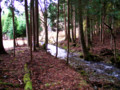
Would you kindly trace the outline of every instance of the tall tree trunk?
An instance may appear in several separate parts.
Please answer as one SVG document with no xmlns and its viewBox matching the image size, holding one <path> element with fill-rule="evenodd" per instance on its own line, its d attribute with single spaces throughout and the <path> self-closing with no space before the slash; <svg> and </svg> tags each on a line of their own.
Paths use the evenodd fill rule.
<svg viewBox="0 0 120 90">
<path fill-rule="evenodd" d="M 27 41 L 27 45 L 30 46 L 30 36 L 29 33 L 30 35 L 29 26 L 29 20 L 28 13 L 28 9 L 27 0 L 25 0 L 25 10 L 26 22 L 26 33 Z"/>
<path fill-rule="evenodd" d="M 66 23 L 67 25 L 66 20 L 66 13 L 65 4 L 65 0 L 64 1 L 63 7 L 64 9 L 64 22 L 65 34 L 65 40 L 67 40 L 67 28 Z"/>
<path fill-rule="evenodd" d="M 93 27 L 92 20 L 90 20 L 90 31 L 91 29 L 90 36 L 90 40 L 92 43 L 93 39 Z"/>
<path fill-rule="evenodd" d="M 102 22 L 105 22 L 106 16 L 106 1 L 103 1 L 103 13 Z M 105 27 L 106 26 L 102 25 L 102 42 L 104 45 L 104 41 L 105 37 L 104 38 L 105 34 Z"/>
<path fill-rule="evenodd" d="M 57 22 L 57 31 L 56 44 L 56 57 L 57 59 L 58 51 L 58 40 L 59 28 L 59 4 L 60 4 L 59 0 L 58 1 L 58 9 Z"/>
<path fill-rule="evenodd" d="M 100 6 L 100 42 L 104 41 L 103 40 L 103 35 L 102 37 L 103 33 L 103 29 L 102 26 L 103 28 L 102 19 L 102 8 Z M 103 1 L 99 0 L 99 3 L 102 4 L 102 2 Z"/>
<path fill-rule="evenodd" d="M 69 47 L 70 37 L 70 14 L 69 16 L 70 12 L 70 9 L 69 11 L 70 7 L 70 0 L 67 1 L 68 9 L 68 15 L 67 13 L 68 17 L 68 39 L 67 52 L 67 65 L 69 62 L 69 53 L 70 45 Z"/>
<path fill-rule="evenodd" d="M 73 17 L 73 7 L 71 2 L 71 21 L 72 33 L 72 38 L 71 38 L 73 43 L 75 43 L 74 34 L 74 28 L 73 23 L 74 25 L 73 20 L 74 22 Z"/>
<path fill-rule="evenodd" d="M 111 48 L 113 51 L 113 36 L 111 34 L 110 46 L 111 44 Z M 114 31 L 114 18 L 112 17 L 111 27 L 113 28 Z"/>
<path fill-rule="evenodd" d="M 32 11 L 34 7 L 32 6 L 34 6 L 33 2 L 35 1 L 31 0 L 30 3 L 30 55 L 31 59 L 30 57 L 31 61 L 33 60 L 32 49 L 32 30 L 33 32 L 32 28 L 33 30 L 33 24 L 32 26 L 33 22 L 33 18 L 32 20 L 33 15 L 33 11 Z"/>
<path fill-rule="evenodd" d="M 102 19 L 101 17 L 100 24 L 100 40 L 102 43 L 103 37 L 102 38 L 103 31 L 102 26 L 103 28 Z"/>
<path fill-rule="evenodd" d="M 73 30 L 74 38 L 74 42 L 76 39 L 76 19 L 75 10 L 75 6 L 73 6 Z"/>
<path fill-rule="evenodd" d="M 2 12 L 1 5 L 1 0 L 0 2 L 0 54 L 6 54 L 6 52 L 3 45 L 2 33 L 2 29 L 1 16 L 1 10 Z"/>
<path fill-rule="evenodd" d="M 38 0 L 35 0 L 35 27 L 36 31 L 35 29 L 36 33 L 36 47 L 39 47 L 39 13 L 38 4 Z"/>
<path fill-rule="evenodd" d="M 34 2 L 36 1 L 33 0 L 33 4 L 32 8 L 33 6 L 32 11 L 32 25 L 33 37 L 33 51 L 36 51 L 36 36 L 35 23 L 35 19 L 34 15 L 35 17 L 34 6 Z"/>
<path fill-rule="evenodd" d="M 84 36 L 83 28 L 83 24 L 82 11 L 82 0 L 79 0 L 79 8 L 80 6 L 79 13 L 79 18 L 80 32 L 80 37 L 82 49 L 84 57 L 84 59 L 88 59 L 88 55 L 89 55 L 88 51 L 86 47 Z"/>
<path fill-rule="evenodd" d="M 79 44 L 81 44 L 81 40 L 80 31 L 80 25 L 78 21 L 78 31 L 79 29 L 78 34 L 79 32 L 78 37 L 78 39 L 79 41 L 78 40 Z M 77 10 L 77 14 L 79 15 L 79 10 Z"/>
<path fill-rule="evenodd" d="M 48 1 L 44 0 L 44 4 L 45 8 L 44 17 L 45 25 L 44 23 L 45 29 L 45 50 L 47 50 L 48 40 L 48 32 L 47 19 L 47 9 L 46 4 L 47 6 L 47 2 Z"/>
<path fill-rule="evenodd" d="M 86 43 L 88 50 L 91 46 L 91 42 L 90 37 L 90 21 L 89 14 L 89 10 L 87 10 L 87 43 Z"/>
<path fill-rule="evenodd" d="M 14 53 L 14 58 L 15 56 L 15 46 L 16 48 L 15 39 L 15 29 L 14 16 L 14 0 L 11 0 L 12 6 L 11 10 L 12 8 L 12 15 L 13 27 L 13 41 Z"/>
</svg>

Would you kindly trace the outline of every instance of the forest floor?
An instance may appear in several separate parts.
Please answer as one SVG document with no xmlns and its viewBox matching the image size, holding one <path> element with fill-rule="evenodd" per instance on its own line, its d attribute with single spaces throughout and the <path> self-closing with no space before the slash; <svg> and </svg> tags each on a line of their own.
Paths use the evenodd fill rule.
<svg viewBox="0 0 120 90">
<path fill-rule="evenodd" d="M 87 83 L 83 76 L 79 75 L 81 74 L 77 72 L 72 67 L 68 66 L 64 60 L 58 59 L 50 55 L 50 53 L 44 51 L 42 48 L 37 51 L 38 52 L 33 52 L 33 61 L 30 62 L 30 56 L 29 49 L 26 47 L 17 47 L 16 50 L 16 55 L 17 56 L 13 57 L 13 50 L 8 50 L 7 52 L 9 53 L 6 55 L 0 55 L 0 90 L 24 90 L 24 86 L 23 79 L 25 73 L 24 68 L 24 66 L 27 62 L 29 68 L 31 72 L 31 78 L 32 82 L 33 90 L 93 90 L 93 89 L 89 83 Z"/>
</svg>

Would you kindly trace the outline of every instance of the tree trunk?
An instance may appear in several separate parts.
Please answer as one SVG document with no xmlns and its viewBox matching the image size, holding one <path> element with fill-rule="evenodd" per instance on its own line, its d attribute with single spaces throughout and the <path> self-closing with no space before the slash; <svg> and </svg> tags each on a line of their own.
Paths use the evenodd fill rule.
<svg viewBox="0 0 120 90">
<path fill-rule="evenodd" d="M 12 11 L 12 15 L 13 27 L 13 41 L 14 53 L 14 58 L 15 56 L 15 46 L 16 48 L 15 39 L 15 29 L 14 16 L 14 0 L 12 0 L 12 9 L 11 7 Z"/>
<path fill-rule="evenodd" d="M 57 22 L 57 31 L 56 44 L 56 57 L 57 59 L 58 51 L 58 40 L 59 28 L 59 0 L 58 1 L 58 9 Z"/>
<path fill-rule="evenodd" d="M 34 6 L 34 2 L 36 1 L 33 0 L 33 4 L 32 8 L 33 6 L 32 11 L 32 25 L 33 37 L 33 51 L 36 51 L 36 36 L 35 23 L 35 19 L 34 15 L 35 17 Z"/>
<path fill-rule="evenodd" d="M 0 54 L 6 54 L 6 52 L 3 45 L 2 33 L 2 29 L 1 16 L 1 10 L 2 12 L 1 5 L 1 0 L 0 2 Z"/>
<path fill-rule="evenodd" d="M 64 22 L 65 34 L 65 40 L 67 40 L 67 32 L 66 19 L 66 13 L 65 4 L 65 0 L 64 1 L 64 7 L 63 5 L 64 9 Z"/>
<path fill-rule="evenodd" d="M 34 26 L 32 25 L 33 23 L 32 19 L 33 13 L 32 9 L 33 11 L 33 4 L 34 6 L 33 2 L 35 1 L 31 0 L 30 3 L 30 53 L 31 59 L 30 57 L 31 61 L 33 60 L 32 49 L 32 33 L 33 29 L 32 31 L 33 28 L 32 27 Z"/>
<path fill-rule="evenodd" d="M 30 36 L 29 33 L 30 35 L 29 26 L 29 20 L 28 13 L 28 9 L 27 0 L 25 0 L 25 10 L 26 22 L 26 33 L 27 41 L 27 45 L 30 46 Z"/>
<path fill-rule="evenodd" d="M 111 34 L 111 41 L 110 42 L 111 48 L 113 51 L 113 38 Z M 111 26 L 113 29 L 114 31 L 114 18 L 112 16 L 112 21 Z"/>
<path fill-rule="evenodd" d="M 92 43 L 93 39 L 93 27 L 92 20 L 90 20 L 90 31 L 91 29 L 90 36 L 90 40 Z"/>
<path fill-rule="evenodd" d="M 38 0 L 35 0 L 35 27 L 36 31 L 35 29 L 36 33 L 36 47 L 39 47 L 39 15 L 38 11 L 39 13 L 38 4 Z"/>
<path fill-rule="evenodd" d="M 74 22 L 73 17 L 73 7 L 71 3 L 71 21 L 72 33 L 72 38 L 71 39 L 73 43 L 75 43 L 74 34 L 74 27 L 73 24 L 74 24 L 73 20 Z"/>
<path fill-rule="evenodd" d="M 74 38 L 74 42 L 76 39 L 76 19 L 75 10 L 75 6 L 73 6 L 73 30 Z"/>
<path fill-rule="evenodd" d="M 82 3 L 81 5 L 82 1 L 80 0 L 79 1 L 79 8 L 80 6 L 79 13 L 79 18 L 80 32 L 80 38 L 81 42 L 82 50 L 84 57 L 84 59 L 88 59 L 88 54 L 89 54 L 87 49 L 86 46 L 84 36 L 83 28 L 83 24 L 82 11 Z"/>
<path fill-rule="evenodd" d="M 103 1 L 103 13 L 102 22 L 104 22 L 106 18 L 106 1 Z M 106 26 L 102 25 L 102 42 L 104 45 L 104 41 L 105 37 L 104 38 L 105 34 L 105 27 Z"/>
<path fill-rule="evenodd" d="M 87 43 L 86 43 L 88 50 L 91 46 L 91 42 L 90 37 L 90 22 L 89 13 L 89 9 L 87 12 Z"/>
<path fill-rule="evenodd" d="M 69 62 L 69 51 L 70 45 L 69 47 L 70 35 L 70 15 L 69 17 L 70 12 L 69 7 L 70 9 L 70 0 L 67 1 L 68 9 L 68 15 L 67 13 L 68 17 L 68 44 L 67 49 L 68 47 L 67 54 L 67 65 Z"/>
<path fill-rule="evenodd" d="M 45 50 L 47 50 L 48 40 L 48 32 L 47 19 L 47 11 L 46 2 L 48 1 L 44 0 L 44 4 L 45 8 L 44 17 L 45 25 L 44 23 L 45 29 Z"/>
</svg>

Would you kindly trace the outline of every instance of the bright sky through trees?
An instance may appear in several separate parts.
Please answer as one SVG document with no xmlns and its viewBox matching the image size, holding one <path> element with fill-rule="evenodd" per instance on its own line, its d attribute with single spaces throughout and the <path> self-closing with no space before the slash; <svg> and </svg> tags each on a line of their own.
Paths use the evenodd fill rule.
<svg viewBox="0 0 120 90">
<path fill-rule="evenodd" d="M 22 13 L 23 11 L 24 13 L 24 5 L 23 7 L 24 3 L 24 2 L 21 3 L 17 1 L 14 2 L 15 9 Z M 2 10 L 6 12 L 7 12 L 8 7 L 10 4 L 9 0 L 7 5 L 5 2 L 5 0 L 2 0 L 1 7 L 2 5 Z"/>
<path fill-rule="evenodd" d="M 14 4 L 15 8 L 16 9 L 20 12 L 22 12 L 20 13 L 24 12 L 24 1 L 21 3 L 15 0 Z M 5 0 L 2 0 L 1 6 L 2 6 L 3 11 L 7 11 L 7 7 L 8 8 L 6 4 L 5 5 Z M 44 9 L 44 0 L 39 0 L 39 4 L 40 8 L 42 8 L 43 11 Z M 47 0 L 47 8 L 49 5 L 51 0 Z M 57 3 L 57 0 L 53 0 L 51 1 Z M 28 4 L 30 4 L 30 0 L 28 0 Z M 10 3 L 9 1 L 8 6 Z"/>
</svg>

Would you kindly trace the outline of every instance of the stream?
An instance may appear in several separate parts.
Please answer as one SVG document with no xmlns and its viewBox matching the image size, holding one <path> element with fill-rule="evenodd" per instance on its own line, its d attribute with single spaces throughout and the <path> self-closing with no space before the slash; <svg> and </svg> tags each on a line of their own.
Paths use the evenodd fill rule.
<svg viewBox="0 0 120 90">
<path fill-rule="evenodd" d="M 69 64 L 72 66 L 77 69 L 77 68 L 82 67 L 82 70 L 83 68 L 85 72 L 89 73 L 89 79 L 91 80 L 95 80 L 99 81 L 104 78 L 104 80 L 108 80 L 110 82 L 115 83 L 115 80 L 120 81 L 120 69 L 115 67 L 112 65 L 101 62 L 99 62 L 87 61 L 80 58 L 78 54 L 74 53 L 70 53 L 69 58 Z M 66 60 L 67 55 L 67 51 L 65 49 L 59 48 L 58 49 L 58 58 Z M 56 52 L 56 46 L 52 45 L 49 44 L 48 47 L 48 52 L 52 53 L 50 54 L 54 56 L 55 56 Z"/>
</svg>

